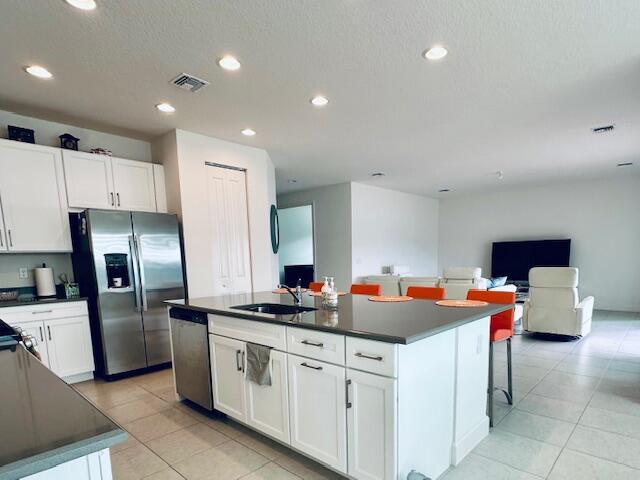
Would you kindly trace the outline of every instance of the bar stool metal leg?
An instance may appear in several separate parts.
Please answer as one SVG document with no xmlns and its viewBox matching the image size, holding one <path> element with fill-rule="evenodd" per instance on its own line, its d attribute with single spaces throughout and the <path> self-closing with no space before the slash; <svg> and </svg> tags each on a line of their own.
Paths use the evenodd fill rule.
<svg viewBox="0 0 640 480">
<path fill-rule="evenodd" d="M 513 406 L 513 396 L 512 373 L 512 357 L 511 340 L 511 336 L 507 339 L 507 343 L 508 377 L 508 390 L 507 399 L 509 404 Z"/>
<path fill-rule="evenodd" d="M 493 402 L 494 382 L 493 351 L 493 342 L 489 341 L 489 368 L 488 387 L 487 391 L 488 397 L 488 414 L 490 423 L 489 426 L 493 428 Z"/>
</svg>

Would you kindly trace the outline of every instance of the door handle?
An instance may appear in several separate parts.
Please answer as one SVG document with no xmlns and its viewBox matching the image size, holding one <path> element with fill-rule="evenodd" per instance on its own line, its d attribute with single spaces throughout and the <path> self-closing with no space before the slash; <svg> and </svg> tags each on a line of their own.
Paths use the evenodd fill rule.
<svg viewBox="0 0 640 480">
<path fill-rule="evenodd" d="M 136 260 L 138 263 L 138 273 L 140 281 L 140 292 L 142 307 L 142 311 L 147 311 L 148 307 L 147 297 L 146 282 L 146 278 L 144 269 L 144 265 L 142 255 L 142 251 L 138 235 L 133 235 L 133 241 L 136 253 Z"/>
<path fill-rule="evenodd" d="M 321 342 L 314 342 L 306 340 L 302 340 L 301 343 L 306 345 L 313 346 L 321 348 L 323 348 L 323 343 Z"/>
<path fill-rule="evenodd" d="M 2 230 L 0 230 L 0 247 L 4 247 L 2 234 Z"/>
<path fill-rule="evenodd" d="M 352 407 L 352 403 L 349 400 L 349 387 L 351 384 L 352 383 L 350 379 L 347 379 L 345 383 L 345 391 L 346 403 L 346 407 L 347 409 Z"/>
<path fill-rule="evenodd" d="M 302 366 L 316 370 L 323 370 L 323 367 L 321 366 L 315 366 L 308 364 L 305 362 L 304 362 L 300 364 Z"/>
<path fill-rule="evenodd" d="M 245 370 L 245 351 L 242 351 L 241 360 L 242 371 L 244 374 Z"/>
<path fill-rule="evenodd" d="M 240 350 L 236 350 L 236 361 L 237 371 L 242 371 L 242 367 L 240 363 L 241 362 L 240 358 L 240 354 L 243 352 Z"/>
<path fill-rule="evenodd" d="M 135 247 L 134 237 L 129 235 L 129 245 L 131 256 L 131 266 L 132 264 L 134 282 L 133 282 L 135 302 L 137 312 L 141 312 L 142 308 L 140 304 L 140 283 L 138 265 L 137 251 Z"/>
<path fill-rule="evenodd" d="M 113 192 L 110 192 L 111 204 L 113 206 L 115 205 L 114 200 L 114 196 Z"/>
<path fill-rule="evenodd" d="M 43 331 L 41 326 L 39 326 L 39 331 L 41 342 L 45 342 L 44 341 Z"/>
<path fill-rule="evenodd" d="M 47 325 L 48 337 L 48 338 L 51 342 L 52 338 L 50 327 L 51 326 Z"/>
<path fill-rule="evenodd" d="M 361 358 L 379 361 L 382 361 L 384 357 L 380 356 L 372 356 L 364 354 L 360 352 L 356 352 L 354 355 Z"/>
<path fill-rule="evenodd" d="M 52 313 L 52 310 L 42 310 L 40 311 L 32 311 L 32 314 L 39 314 L 48 313 Z"/>
<path fill-rule="evenodd" d="M 120 198 L 119 191 L 118 193 L 116 193 L 117 205 L 119 208 L 121 204 L 120 202 Z"/>
<path fill-rule="evenodd" d="M 9 244 L 10 247 L 13 247 L 12 240 L 11 228 L 6 231 L 8 232 Z"/>
</svg>

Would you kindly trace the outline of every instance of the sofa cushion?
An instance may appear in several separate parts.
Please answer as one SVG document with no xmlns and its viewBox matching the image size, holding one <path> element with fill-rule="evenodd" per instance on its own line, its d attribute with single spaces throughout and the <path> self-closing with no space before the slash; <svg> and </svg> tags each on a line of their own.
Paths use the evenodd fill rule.
<svg viewBox="0 0 640 480">
<path fill-rule="evenodd" d="M 451 279 L 470 280 L 481 277 L 481 273 L 482 271 L 480 267 L 449 267 L 444 269 L 443 276 L 446 279 Z"/>
</svg>

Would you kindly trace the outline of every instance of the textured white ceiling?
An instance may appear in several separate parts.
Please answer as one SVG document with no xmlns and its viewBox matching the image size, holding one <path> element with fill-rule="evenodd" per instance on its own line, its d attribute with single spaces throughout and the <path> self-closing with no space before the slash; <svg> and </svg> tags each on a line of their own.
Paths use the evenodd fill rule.
<svg viewBox="0 0 640 480">
<path fill-rule="evenodd" d="M 61 0 L 3 0 L 0 4 L 0 106 L 52 112 L 88 125 L 104 125 L 150 138 L 175 127 L 268 149 L 277 169 L 279 192 L 353 180 L 426 195 L 436 195 L 438 188 L 449 187 L 456 193 L 573 178 L 637 174 L 639 166 L 616 170 L 615 163 L 640 160 L 640 0 L 188 0 L 98 0 L 98 10 L 87 13 L 69 7 Z M 211 81 L 211 86 L 195 94 L 182 92 L 167 82 L 183 71 Z M 20 69 L 27 64 L 43 64 L 56 75 L 51 82 L 29 77 Z M 426 62 L 420 53 L 437 42 L 448 47 L 450 54 L 440 62 Z M 236 55 L 244 66 L 236 73 L 217 68 L 216 59 L 227 52 Z M 332 102 L 322 111 L 309 106 L 308 99 L 316 93 L 326 94 Z M 611 135 L 592 135 L 590 127 L 613 122 L 618 126 Z M 169 116 L 158 113 L 153 106 L 161 101 L 173 103 L 178 113 Z M 250 140 L 239 133 L 249 125 L 259 133 Z M 385 171 L 386 178 L 370 179 L 372 171 Z M 493 172 L 503 169 L 505 178 L 499 183 Z"/>
</svg>

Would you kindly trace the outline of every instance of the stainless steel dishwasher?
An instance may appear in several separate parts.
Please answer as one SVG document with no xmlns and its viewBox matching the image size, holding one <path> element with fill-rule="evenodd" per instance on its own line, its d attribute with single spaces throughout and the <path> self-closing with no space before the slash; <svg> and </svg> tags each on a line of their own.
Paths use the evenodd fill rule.
<svg viewBox="0 0 640 480">
<path fill-rule="evenodd" d="M 211 380 L 211 367 L 209 351 L 207 327 L 207 313 L 176 307 L 172 307 L 169 311 L 171 326 L 171 337 L 173 349 L 173 364 L 177 394 L 209 410 L 213 410 L 213 402 Z"/>
</svg>

